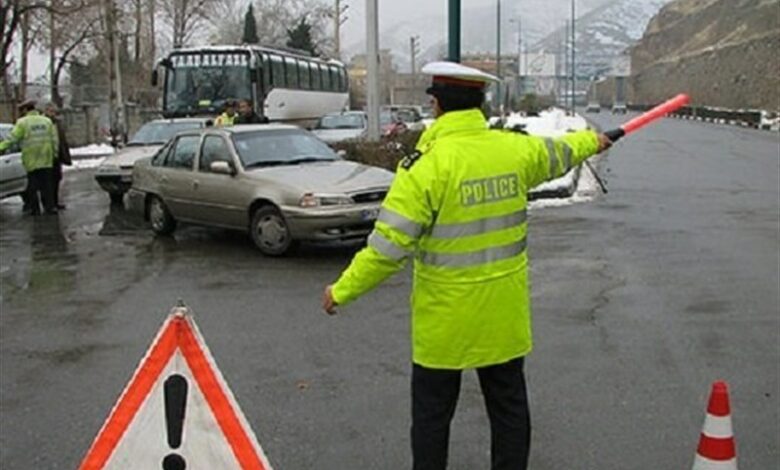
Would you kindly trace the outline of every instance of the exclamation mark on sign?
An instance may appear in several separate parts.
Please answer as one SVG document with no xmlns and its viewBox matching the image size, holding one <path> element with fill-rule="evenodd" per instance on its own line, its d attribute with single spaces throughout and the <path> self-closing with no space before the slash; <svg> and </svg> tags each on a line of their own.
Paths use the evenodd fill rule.
<svg viewBox="0 0 780 470">
<path fill-rule="evenodd" d="M 165 380 L 164 387 L 165 414 L 168 444 L 172 449 L 177 449 L 181 446 L 183 427 L 184 422 L 188 387 L 187 381 L 182 375 L 176 374 Z M 186 470 L 186 462 L 183 457 L 175 453 L 171 453 L 165 457 L 162 463 L 163 470 Z"/>
</svg>

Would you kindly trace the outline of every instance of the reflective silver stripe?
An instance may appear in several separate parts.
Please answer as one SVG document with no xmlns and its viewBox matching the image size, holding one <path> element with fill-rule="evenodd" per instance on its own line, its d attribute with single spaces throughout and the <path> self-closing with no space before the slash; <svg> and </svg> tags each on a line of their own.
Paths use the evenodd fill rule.
<svg viewBox="0 0 780 470">
<path fill-rule="evenodd" d="M 399 230 L 415 239 L 421 235 L 423 231 L 423 226 L 394 211 L 383 207 L 380 211 L 377 221 L 380 221 L 390 226 Z"/>
<path fill-rule="evenodd" d="M 556 149 L 554 140 L 550 138 L 545 138 L 544 140 L 547 147 L 549 159 L 549 167 L 550 165 L 549 177 L 553 178 L 557 176 L 557 168 L 558 162 Z"/>
<path fill-rule="evenodd" d="M 449 267 L 453 268 L 466 267 L 494 262 L 514 257 L 522 253 L 526 247 L 526 241 L 525 238 L 517 242 L 502 246 L 488 248 L 483 250 L 463 253 L 448 253 L 426 252 L 420 253 L 419 260 L 423 263 L 428 265 Z"/>
<path fill-rule="evenodd" d="M 566 169 L 564 173 L 569 171 L 571 169 L 571 165 L 572 155 L 573 152 L 570 146 L 565 142 L 563 143 L 564 157 L 564 163 L 565 169 Z"/>
<path fill-rule="evenodd" d="M 374 231 L 368 238 L 368 245 L 375 249 L 383 255 L 396 261 L 400 261 L 409 255 L 409 253 L 401 247 L 388 240 L 378 232 Z"/>
<path fill-rule="evenodd" d="M 519 225 L 525 222 L 527 217 L 526 210 L 524 209 L 505 215 L 485 218 L 470 222 L 465 223 L 445 224 L 435 224 L 431 233 L 431 238 L 437 238 L 448 239 L 476 235 L 494 231 L 501 230 Z"/>
</svg>

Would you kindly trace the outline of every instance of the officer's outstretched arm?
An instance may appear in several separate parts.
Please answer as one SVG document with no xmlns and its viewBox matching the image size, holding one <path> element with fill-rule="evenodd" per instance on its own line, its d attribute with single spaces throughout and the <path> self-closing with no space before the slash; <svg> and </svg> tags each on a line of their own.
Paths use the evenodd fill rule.
<svg viewBox="0 0 780 470">
<path fill-rule="evenodd" d="M 431 201 L 433 200 L 435 170 L 430 162 L 411 160 L 409 156 L 399 166 L 393 183 L 383 203 L 382 208 L 374 229 L 368 239 L 368 246 L 359 252 L 332 288 L 333 300 L 340 305 L 350 302 L 375 287 L 383 281 L 403 268 L 409 258 L 413 256 L 419 238 L 425 229 L 431 225 L 432 215 Z"/>
<path fill-rule="evenodd" d="M 559 138 L 522 137 L 530 148 L 530 154 L 531 164 L 525 167 L 528 187 L 531 188 L 546 181 L 560 177 L 567 173 L 571 169 L 600 151 L 600 143 L 598 135 L 595 131 L 586 130 L 567 134 Z"/>
<path fill-rule="evenodd" d="M 25 132 L 24 127 L 17 123 L 12 129 L 6 140 L 0 140 L 0 152 L 5 152 L 12 144 L 17 143 L 24 137 Z"/>
</svg>

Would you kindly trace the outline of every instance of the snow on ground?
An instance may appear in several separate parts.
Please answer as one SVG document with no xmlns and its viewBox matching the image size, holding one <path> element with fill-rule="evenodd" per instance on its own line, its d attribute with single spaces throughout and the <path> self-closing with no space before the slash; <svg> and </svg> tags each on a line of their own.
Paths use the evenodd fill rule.
<svg viewBox="0 0 780 470">
<path fill-rule="evenodd" d="M 111 146 L 106 144 L 92 144 L 84 147 L 76 147 L 70 149 L 72 158 L 76 159 L 83 158 L 103 157 L 114 153 L 115 149 Z"/>
</svg>

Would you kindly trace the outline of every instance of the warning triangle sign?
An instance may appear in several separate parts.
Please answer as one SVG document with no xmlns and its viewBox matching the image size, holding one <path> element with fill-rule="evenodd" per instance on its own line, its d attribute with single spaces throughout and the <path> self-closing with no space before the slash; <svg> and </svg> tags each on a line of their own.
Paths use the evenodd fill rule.
<svg viewBox="0 0 780 470">
<path fill-rule="evenodd" d="M 186 308 L 176 308 L 163 325 L 79 467 L 83 470 L 114 469 L 151 469 L 174 470 L 197 469 L 252 470 L 272 470 L 253 432 L 221 374 L 198 329 Z"/>
</svg>

